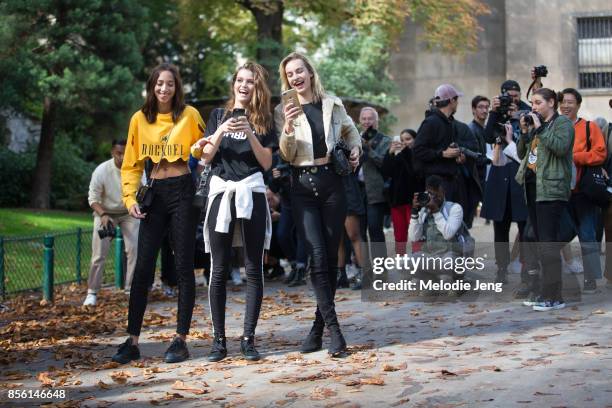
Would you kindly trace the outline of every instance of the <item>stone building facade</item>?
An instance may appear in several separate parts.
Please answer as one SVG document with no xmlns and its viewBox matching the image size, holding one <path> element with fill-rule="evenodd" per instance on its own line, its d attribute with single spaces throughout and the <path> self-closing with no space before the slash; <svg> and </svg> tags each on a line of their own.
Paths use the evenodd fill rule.
<svg viewBox="0 0 612 408">
<path fill-rule="evenodd" d="M 466 95 L 460 101 L 457 118 L 467 122 L 472 119 L 470 101 L 473 96 L 480 94 L 491 97 L 499 94 L 499 88 L 504 79 L 515 79 L 520 83 L 524 97 L 530 82 L 530 67 L 537 65 L 547 65 L 549 74 L 543 81 L 545 86 L 556 90 L 571 87 L 578 88 L 584 98 L 580 115 L 590 120 L 600 115 L 612 121 L 612 111 L 607 103 L 612 96 L 612 3 L 608 0 L 588 0 L 578 1 L 556 0 L 484 0 L 492 12 L 478 19 L 483 29 L 479 34 L 478 50 L 463 57 L 451 56 L 427 50 L 418 41 L 420 28 L 409 20 L 396 50 L 392 53 L 390 71 L 397 84 L 400 102 L 390 110 L 399 119 L 393 128 L 394 135 L 407 126 L 417 129 L 423 118 L 428 101 L 433 95 L 435 88 L 442 83 L 450 83 Z"/>
</svg>

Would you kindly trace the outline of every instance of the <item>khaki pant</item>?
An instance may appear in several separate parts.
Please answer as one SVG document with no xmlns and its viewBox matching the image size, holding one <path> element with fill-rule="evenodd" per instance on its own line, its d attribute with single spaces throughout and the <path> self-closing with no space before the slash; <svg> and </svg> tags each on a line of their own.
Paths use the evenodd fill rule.
<svg viewBox="0 0 612 408">
<path fill-rule="evenodd" d="M 98 230 L 102 227 L 101 222 L 101 218 L 96 214 L 94 217 L 94 227 L 92 239 L 92 250 L 91 265 L 88 283 L 88 289 L 95 291 L 99 290 L 103 281 L 104 268 L 106 257 L 111 247 L 111 239 L 107 238 L 101 239 L 98 234 Z M 124 242 L 127 259 L 127 269 L 126 274 L 125 287 L 129 288 L 131 284 L 136 262 L 138 242 L 139 220 L 129 215 L 115 216 L 109 214 L 114 226 L 120 226 Z"/>
</svg>

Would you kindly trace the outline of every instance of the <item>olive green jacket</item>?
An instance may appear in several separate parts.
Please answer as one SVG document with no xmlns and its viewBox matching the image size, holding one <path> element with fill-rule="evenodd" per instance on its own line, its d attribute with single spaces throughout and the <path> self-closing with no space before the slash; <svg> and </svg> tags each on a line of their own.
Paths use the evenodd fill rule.
<svg viewBox="0 0 612 408">
<path fill-rule="evenodd" d="M 521 134 L 517 146 L 517 154 L 522 161 L 516 175 L 516 180 L 520 185 L 524 184 L 528 158 L 532 140 L 537 135 L 539 142 L 537 148 L 536 173 L 536 201 L 551 201 L 555 200 L 568 201 L 571 193 L 572 166 L 573 160 L 574 127 L 570 119 L 565 116 L 557 116 L 551 123 L 542 125 L 537 131 L 531 131 L 526 135 Z"/>
</svg>

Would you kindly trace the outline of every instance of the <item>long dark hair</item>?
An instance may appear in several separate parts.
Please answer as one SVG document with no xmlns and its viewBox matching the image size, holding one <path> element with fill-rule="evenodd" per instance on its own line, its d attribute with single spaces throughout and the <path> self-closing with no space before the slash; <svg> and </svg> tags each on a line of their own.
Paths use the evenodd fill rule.
<svg viewBox="0 0 612 408">
<path fill-rule="evenodd" d="M 146 118 L 149 123 L 154 123 L 156 120 L 158 112 L 158 102 L 155 93 L 155 87 L 161 72 L 166 71 L 170 72 L 174 76 L 175 92 L 172 101 L 172 116 L 173 122 L 177 122 L 185 107 L 184 95 L 182 81 L 180 76 L 178 67 L 169 63 L 162 63 L 155 67 L 148 78 L 146 85 L 146 94 L 145 101 L 141 109 Z"/>
</svg>

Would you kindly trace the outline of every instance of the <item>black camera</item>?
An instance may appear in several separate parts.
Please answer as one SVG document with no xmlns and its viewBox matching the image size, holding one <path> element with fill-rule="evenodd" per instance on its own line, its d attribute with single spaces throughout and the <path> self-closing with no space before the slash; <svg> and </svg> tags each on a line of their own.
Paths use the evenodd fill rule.
<svg viewBox="0 0 612 408">
<path fill-rule="evenodd" d="M 481 153 L 479 152 L 475 152 L 471 150 L 464 147 L 460 147 L 460 149 L 461 153 L 465 155 L 467 157 L 473 159 L 476 163 L 478 165 L 487 165 L 492 163 L 492 161 L 487 157 Z M 497 144 L 497 139 L 496 142 Z"/>
<path fill-rule="evenodd" d="M 426 190 L 425 192 L 421 192 L 417 193 L 417 202 L 420 207 L 422 207 L 426 206 L 429 202 L 431 197 L 429 193 Z"/>
<path fill-rule="evenodd" d="M 112 222 L 108 222 L 107 225 L 103 226 L 97 231 L 100 239 L 111 238 L 115 238 L 116 234 L 116 231 L 114 226 Z"/>
<path fill-rule="evenodd" d="M 523 119 L 524 117 L 524 121 L 527 126 L 532 126 L 534 125 L 534 121 L 532 116 L 528 113 L 526 113 L 521 116 Z M 537 112 L 533 112 L 538 118 L 540 121 L 540 123 L 543 123 L 544 121 L 543 117 L 538 113 Z"/>
<path fill-rule="evenodd" d="M 276 168 L 280 173 L 280 178 L 286 178 L 290 177 L 291 173 L 291 167 L 289 164 L 285 163 L 282 163 L 278 165 L 277 164 Z"/>
<path fill-rule="evenodd" d="M 543 65 L 539 66 L 534 67 L 534 76 L 537 78 L 542 77 L 546 77 L 548 73 L 547 67 Z"/>
<path fill-rule="evenodd" d="M 502 94 L 498 96 L 499 101 L 500 105 L 497 110 L 500 115 L 501 115 L 507 120 L 509 113 L 508 114 L 511 104 L 513 103 L 513 99 L 507 92 L 503 92 Z"/>
</svg>

